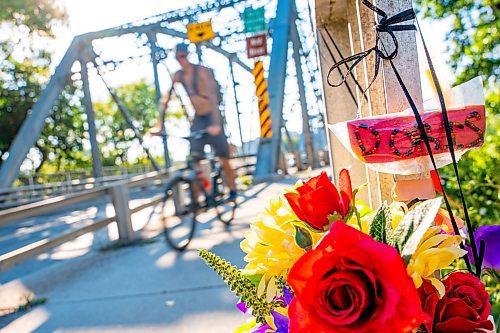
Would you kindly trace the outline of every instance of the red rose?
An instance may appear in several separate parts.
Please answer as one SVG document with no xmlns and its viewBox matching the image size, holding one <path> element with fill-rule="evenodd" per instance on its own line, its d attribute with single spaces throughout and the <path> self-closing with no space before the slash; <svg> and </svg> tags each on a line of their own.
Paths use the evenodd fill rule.
<svg viewBox="0 0 500 333">
<path fill-rule="evenodd" d="M 288 282 L 295 292 L 295 296 L 289 308 L 290 326 L 290 333 L 327 333 L 331 332 L 352 333 L 373 333 L 377 332 L 394 333 L 410 332 L 421 324 L 427 317 L 422 310 L 417 291 L 412 280 L 408 275 L 403 260 L 394 248 L 379 242 L 340 221 L 335 221 L 326 235 L 314 249 L 307 252 L 296 262 L 289 273 Z"/>
<path fill-rule="evenodd" d="M 444 282 L 445 288 L 445 295 L 440 300 L 436 290 L 429 282 L 425 282 L 418 290 L 422 303 L 423 309 L 432 319 L 425 326 L 430 333 L 463 333 L 482 332 L 493 329 L 493 324 L 488 318 L 490 310 L 489 296 L 480 280 L 471 274 L 459 272 L 452 272 Z"/>
<path fill-rule="evenodd" d="M 340 194 L 336 187 L 330 180 L 324 171 L 318 176 L 312 178 L 304 184 L 295 190 L 299 193 L 292 192 L 285 194 L 286 199 L 297 216 L 303 221 L 307 223 L 316 229 L 321 230 L 329 224 L 328 215 L 337 213 L 344 218 L 349 211 L 349 207 L 353 200 L 351 184 L 348 170 L 344 169 L 340 172 L 339 182 L 341 190 Z"/>
</svg>

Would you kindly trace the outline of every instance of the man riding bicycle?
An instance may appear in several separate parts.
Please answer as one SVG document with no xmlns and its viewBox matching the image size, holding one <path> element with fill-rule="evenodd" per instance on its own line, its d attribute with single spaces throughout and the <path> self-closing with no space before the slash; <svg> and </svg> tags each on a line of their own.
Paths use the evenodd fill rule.
<svg viewBox="0 0 500 333">
<path fill-rule="evenodd" d="M 190 153 L 192 159 L 195 163 L 195 167 L 199 169 L 199 162 L 204 156 L 204 147 L 208 144 L 212 147 L 222 166 L 224 171 L 227 185 L 230 189 L 229 200 L 236 200 L 236 189 L 234 172 L 230 164 L 229 159 L 230 153 L 227 138 L 224 132 L 220 107 L 220 91 L 218 91 L 218 85 L 211 70 L 201 65 L 193 64 L 188 61 L 188 44 L 181 43 L 177 45 L 175 56 L 182 69 L 176 72 L 173 78 L 173 83 L 171 89 L 162 99 L 159 106 L 159 117 L 158 122 L 149 132 L 153 134 L 159 134 L 163 132 L 164 126 L 165 113 L 169 103 L 174 84 L 181 83 L 186 91 L 189 97 L 195 111 L 195 115 L 191 127 L 191 131 L 205 131 L 209 134 L 198 138 L 194 138 L 191 142 Z"/>
</svg>

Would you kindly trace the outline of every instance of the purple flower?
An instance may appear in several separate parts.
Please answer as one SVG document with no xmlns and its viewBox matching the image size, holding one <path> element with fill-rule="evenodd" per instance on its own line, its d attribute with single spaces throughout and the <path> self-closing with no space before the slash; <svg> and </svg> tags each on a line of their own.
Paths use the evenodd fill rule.
<svg viewBox="0 0 500 333">
<path fill-rule="evenodd" d="M 250 311 L 246 305 L 246 303 L 244 302 L 238 302 L 236 305 L 236 306 L 242 313 L 246 314 L 250 314 Z"/>
<path fill-rule="evenodd" d="M 274 323 L 277 329 L 275 332 L 278 333 L 288 333 L 289 322 L 289 318 L 286 316 L 275 311 L 271 311 L 271 315 L 272 315 L 274 319 Z"/>
<path fill-rule="evenodd" d="M 500 270 L 500 226 L 496 225 L 494 226 L 481 226 L 475 231 L 474 236 L 475 241 L 479 251 L 480 240 L 485 240 L 485 252 L 484 259 L 482 264 L 482 268 L 492 268 L 496 270 Z M 474 259 L 470 247 L 467 247 L 469 259 L 474 265 Z"/>
<path fill-rule="evenodd" d="M 273 329 L 267 324 L 261 324 L 261 325 L 255 328 L 250 332 L 252 333 L 266 333 L 267 331 Z"/>
<path fill-rule="evenodd" d="M 291 302 L 294 296 L 293 295 L 291 291 L 285 286 L 283 289 L 284 299 L 287 306 L 290 305 Z"/>
</svg>

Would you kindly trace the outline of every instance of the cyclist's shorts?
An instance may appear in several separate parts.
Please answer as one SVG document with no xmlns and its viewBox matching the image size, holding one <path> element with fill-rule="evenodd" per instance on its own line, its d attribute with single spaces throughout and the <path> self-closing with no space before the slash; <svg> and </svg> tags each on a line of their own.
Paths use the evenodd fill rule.
<svg viewBox="0 0 500 333">
<path fill-rule="evenodd" d="M 216 136 L 212 136 L 208 134 L 199 139 L 193 139 L 191 142 L 190 153 L 192 160 L 196 161 L 200 160 L 204 158 L 204 149 L 205 145 L 210 145 L 215 153 L 215 157 L 225 158 L 229 158 L 230 156 L 229 146 L 226 135 L 222 132 Z"/>
</svg>

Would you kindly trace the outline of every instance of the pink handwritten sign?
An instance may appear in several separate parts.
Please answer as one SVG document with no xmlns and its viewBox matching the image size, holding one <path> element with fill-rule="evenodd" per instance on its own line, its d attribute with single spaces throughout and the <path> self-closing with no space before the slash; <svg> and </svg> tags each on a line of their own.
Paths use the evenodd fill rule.
<svg viewBox="0 0 500 333">
<path fill-rule="evenodd" d="M 400 161 L 428 155 L 427 151 L 416 122 L 414 116 L 400 116 L 389 115 L 382 117 L 352 120 L 347 123 L 349 138 L 353 152 L 358 158 L 367 163 L 382 163 Z M 454 149 L 457 151 L 480 147 L 484 141 L 485 121 L 485 109 L 483 105 L 467 106 L 463 108 L 448 110 L 448 116 L 454 140 Z M 449 153 L 441 110 L 423 113 L 422 118 L 434 154 Z"/>
</svg>

